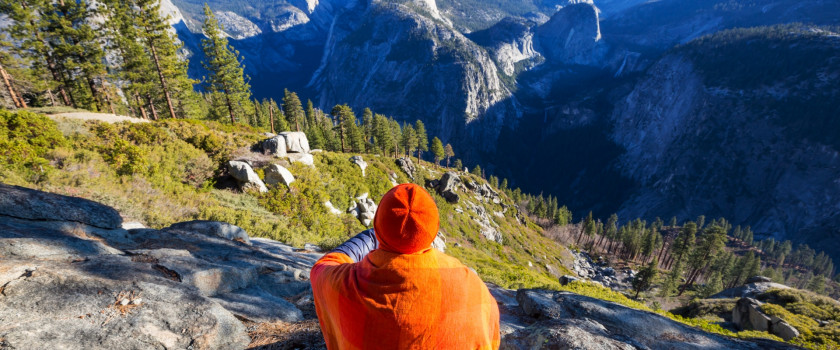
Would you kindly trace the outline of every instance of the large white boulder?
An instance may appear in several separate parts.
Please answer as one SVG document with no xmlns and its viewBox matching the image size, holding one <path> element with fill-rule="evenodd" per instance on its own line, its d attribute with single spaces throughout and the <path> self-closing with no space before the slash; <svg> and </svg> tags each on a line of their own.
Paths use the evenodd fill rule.
<svg viewBox="0 0 840 350">
<path fill-rule="evenodd" d="M 281 135 L 277 135 L 263 141 L 262 143 L 263 153 L 267 155 L 272 155 L 276 157 L 285 157 L 287 154 L 287 150 L 286 141 L 285 137 Z"/>
<path fill-rule="evenodd" d="M 310 149 L 307 137 L 304 132 L 282 132 L 279 134 L 285 138 L 287 152 L 294 153 L 309 153 Z"/>
<path fill-rule="evenodd" d="M 276 164 L 271 164 L 265 171 L 265 182 L 269 185 L 276 185 L 280 183 L 289 186 L 295 179 L 291 172 L 283 166 Z"/>
<path fill-rule="evenodd" d="M 310 166 L 314 166 L 314 159 L 312 155 L 307 153 L 293 153 L 288 155 L 288 159 L 293 163 L 301 163 Z"/>
<path fill-rule="evenodd" d="M 253 189 L 262 192 L 268 192 L 267 188 L 263 182 L 248 163 L 240 161 L 228 161 L 228 168 L 231 175 L 239 182 L 240 186 L 243 190 Z"/>
</svg>

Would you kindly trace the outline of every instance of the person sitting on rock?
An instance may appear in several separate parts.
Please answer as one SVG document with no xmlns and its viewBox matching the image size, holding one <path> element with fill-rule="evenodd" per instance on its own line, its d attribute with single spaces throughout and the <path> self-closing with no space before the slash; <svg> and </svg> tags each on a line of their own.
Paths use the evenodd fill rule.
<svg viewBox="0 0 840 350">
<path fill-rule="evenodd" d="M 323 335 L 328 349 L 496 349 L 500 346 L 499 313 L 496 301 L 476 274 L 457 260 L 430 247 L 439 229 L 439 215 L 437 207 L 431 196 L 420 185 L 404 184 L 393 188 L 381 200 L 374 219 L 374 229 L 362 232 L 328 253 L 315 263 L 310 274 L 315 306 Z"/>
</svg>

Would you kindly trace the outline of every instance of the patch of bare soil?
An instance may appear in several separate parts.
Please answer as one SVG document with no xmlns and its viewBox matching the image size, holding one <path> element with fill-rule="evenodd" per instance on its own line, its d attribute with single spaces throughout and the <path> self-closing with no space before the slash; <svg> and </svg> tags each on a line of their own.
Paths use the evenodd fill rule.
<svg viewBox="0 0 840 350">
<path fill-rule="evenodd" d="M 326 349 L 325 343 L 317 319 L 311 319 L 300 322 L 292 323 L 281 322 L 267 323 L 262 323 L 244 322 L 251 338 L 251 342 L 247 349 L 264 350 L 318 349 Z"/>
</svg>

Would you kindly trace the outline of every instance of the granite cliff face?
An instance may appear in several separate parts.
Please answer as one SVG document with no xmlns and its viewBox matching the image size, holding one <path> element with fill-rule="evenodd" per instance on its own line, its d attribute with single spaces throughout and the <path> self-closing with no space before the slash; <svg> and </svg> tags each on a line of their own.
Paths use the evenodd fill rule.
<svg viewBox="0 0 840 350">
<path fill-rule="evenodd" d="M 834 33 L 805 28 L 790 27 L 762 32 L 739 31 L 722 34 L 673 51 L 653 65 L 630 93 L 618 102 L 612 116 L 615 123 L 613 139 L 627 150 L 618 160 L 624 174 L 638 181 L 640 187 L 620 209 L 624 217 L 656 215 L 686 217 L 702 214 L 727 217 L 737 223 L 751 224 L 756 231 L 782 239 L 797 237 L 826 250 L 825 240 L 802 236 L 803 231 L 823 226 L 840 216 L 840 183 L 837 176 L 840 165 L 836 117 L 840 111 L 834 102 L 840 94 L 839 41 Z M 751 60 L 754 68 L 737 68 L 729 63 L 735 57 Z M 787 54 L 780 48 L 796 44 L 798 52 Z M 802 57 L 809 57 L 800 66 L 789 63 Z M 819 237 L 832 237 L 837 231 L 825 230 Z"/>
<path fill-rule="evenodd" d="M 342 28 L 333 31 L 324 61 L 314 76 L 310 85 L 320 92 L 318 103 L 322 108 L 328 108 L 337 101 L 346 102 L 357 108 L 368 106 L 377 112 L 408 120 L 421 115 L 430 133 L 437 135 L 445 142 L 471 143 L 481 150 L 492 149 L 499 131 L 506 118 L 517 119 L 516 103 L 510 100 L 511 94 L 500 78 L 495 64 L 483 49 L 446 24 L 413 11 L 410 5 L 373 3 L 361 17 L 356 13 L 348 13 L 336 19 Z"/>
</svg>

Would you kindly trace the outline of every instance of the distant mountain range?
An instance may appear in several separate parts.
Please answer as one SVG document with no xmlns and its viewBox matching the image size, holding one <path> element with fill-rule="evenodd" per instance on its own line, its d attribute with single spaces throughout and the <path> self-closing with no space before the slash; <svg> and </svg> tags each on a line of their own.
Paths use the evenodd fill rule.
<svg viewBox="0 0 840 350">
<path fill-rule="evenodd" d="M 840 89 L 840 24 L 840 1 L 748 0 L 606 0 L 602 1 L 498 0 L 493 1 L 409 0 L 306 0 L 241 2 L 209 0 L 242 56 L 257 97 L 279 97 L 286 87 L 326 108 L 341 102 L 407 120 L 422 119 L 432 133 L 451 143 L 467 164 L 478 164 L 529 192 L 553 194 L 580 216 L 591 209 L 602 218 L 616 211 L 622 219 L 657 217 L 687 219 L 701 215 L 726 217 L 736 224 L 752 225 L 759 234 L 808 243 L 818 247 L 840 236 L 840 106 L 836 103 Z M 202 0 L 171 0 L 175 28 L 191 54 L 199 54 Z M 192 74 L 200 76 L 199 60 L 193 60 Z M 840 258 L 840 246 L 824 248 Z"/>
</svg>

